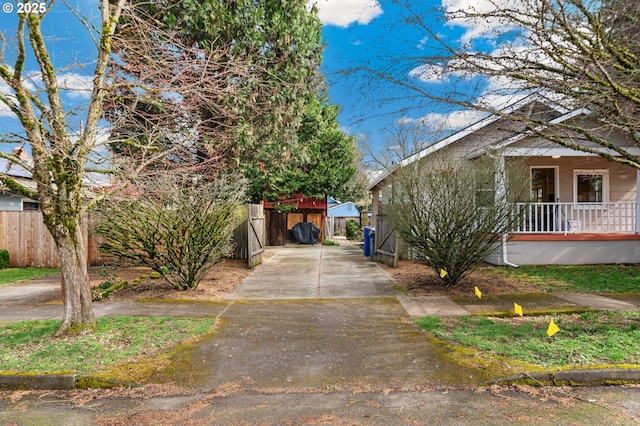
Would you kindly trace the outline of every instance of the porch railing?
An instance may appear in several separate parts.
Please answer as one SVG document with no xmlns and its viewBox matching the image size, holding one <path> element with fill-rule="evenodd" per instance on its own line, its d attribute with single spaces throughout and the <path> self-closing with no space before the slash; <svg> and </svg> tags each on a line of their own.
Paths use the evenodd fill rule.
<svg viewBox="0 0 640 426">
<path fill-rule="evenodd" d="M 516 204 L 516 212 L 520 218 L 514 232 L 521 233 L 597 233 L 636 232 L 636 202 L 609 202 L 607 203 L 544 203 Z"/>
</svg>

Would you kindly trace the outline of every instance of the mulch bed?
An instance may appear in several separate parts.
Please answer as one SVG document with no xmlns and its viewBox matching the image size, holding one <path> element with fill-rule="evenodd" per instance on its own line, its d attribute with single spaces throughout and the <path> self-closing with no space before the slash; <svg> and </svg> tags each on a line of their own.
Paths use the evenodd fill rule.
<svg viewBox="0 0 640 426">
<path fill-rule="evenodd" d="M 484 264 L 468 275 L 455 285 L 447 288 L 437 274 L 426 266 L 416 261 L 402 260 L 398 262 L 398 268 L 392 268 L 385 265 L 381 265 L 397 282 L 399 286 L 405 289 L 413 296 L 445 296 L 454 297 L 473 296 L 475 285 L 484 293 L 499 294 L 504 293 L 541 292 L 540 288 L 532 284 L 513 277 L 509 277 L 500 273 L 490 266 Z"/>
</svg>

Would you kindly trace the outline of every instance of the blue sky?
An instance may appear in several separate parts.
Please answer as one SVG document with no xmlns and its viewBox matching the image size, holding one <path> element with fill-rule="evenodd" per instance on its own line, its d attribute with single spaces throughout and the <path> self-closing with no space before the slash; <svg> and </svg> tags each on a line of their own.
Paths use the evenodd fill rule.
<svg viewBox="0 0 640 426">
<path fill-rule="evenodd" d="M 479 119 L 477 113 L 456 111 L 444 105 L 427 104 L 425 100 L 380 79 L 372 79 L 370 74 L 347 72 L 363 65 L 392 74 L 398 80 L 420 86 L 436 93 L 445 93 L 455 83 L 451 76 L 440 75 L 437 69 L 420 67 L 420 56 L 427 54 L 433 41 L 424 30 L 401 23 L 408 13 L 391 1 L 361 0 L 315 0 L 324 27 L 323 36 L 326 45 L 323 67 L 329 86 L 330 101 L 341 107 L 340 123 L 345 132 L 358 136 L 366 135 L 374 149 L 379 149 L 387 134 L 385 130 L 399 122 L 411 123 L 422 122 L 435 138 Z M 64 99 L 69 105 L 86 103 L 91 90 L 91 80 L 87 76 L 92 70 L 91 64 L 85 63 L 85 68 L 70 65 L 85 62 L 92 54 L 92 42 L 85 28 L 59 1 L 45 21 L 44 28 L 50 50 L 58 67 L 62 84 L 69 89 L 64 93 Z M 444 23 L 441 14 L 434 14 L 433 9 L 453 10 L 457 8 L 485 7 L 489 0 L 424 0 L 405 2 L 411 4 L 411 9 L 424 19 L 431 30 L 455 44 L 459 42 L 490 40 L 486 35 L 492 28 L 491 23 L 457 22 Z M 0 30 L 12 34 L 17 21 L 15 11 L 11 13 L 0 13 Z M 15 118 L 0 105 L 0 133 L 15 127 Z M 70 4 L 96 16 L 98 2 L 94 0 L 69 0 Z M 26 67 L 34 72 L 31 84 L 37 87 L 39 80 L 34 64 L 30 63 Z M 7 93 L 8 88 L 0 83 L 0 92 Z M 0 0 L 0 4 L 15 3 L 11 0 Z M 463 80 L 467 84 L 474 84 L 478 81 Z M 484 82 L 484 87 L 492 83 Z"/>
<path fill-rule="evenodd" d="M 400 81 L 439 95 L 447 95 L 455 84 L 458 91 L 469 94 L 472 99 L 480 99 L 493 105 L 502 105 L 510 100 L 499 95 L 496 89 L 502 82 L 489 80 L 481 77 L 463 78 L 443 74 L 432 67 L 425 67 L 420 58 L 432 54 L 439 45 L 424 27 L 411 24 L 412 12 L 421 18 L 423 25 L 453 46 L 468 42 L 473 49 L 491 50 L 498 47 L 494 39 L 499 24 L 491 21 L 445 21 L 443 11 L 466 10 L 472 8 L 484 10 L 494 7 L 488 0 L 427 0 L 419 1 L 333 0 L 317 0 L 319 15 L 324 24 L 323 35 L 326 45 L 323 68 L 330 86 L 330 100 L 341 106 L 340 123 L 347 132 L 360 137 L 365 136 L 374 149 L 380 150 L 389 136 L 388 129 L 401 123 L 422 124 L 427 144 L 478 120 L 481 114 L 474 111 L 464 111 L 447 104 L 436 104 L 415 92 L 404 90 L 399 86 L 381 79 L 372 78 L 370 74 L 347 72 L 363 65 L 385 73 Z M 493 5 L 499 5 L 509 0 L 494 0 Z"/>
<path fill-rule="evenodd" d="M 85 106 L 90 98 L 92 87 L 93 58 L 95 60 L 95 48 L 92 40 L 86 28 L 63 3 L 58 1 L 54 5 L 46 19 L 43 20 L 42 29 L 45 36 L 47 47 L 57 69 L 59 86 L 62 90 L 62 99 L 68 109 Z M 15 60 L 15 33 L 18 20 L 14 2 L 10 0 L 0 0 L 0 5 L 13 4 L 13 9 L 10 13 L 4 9 L 0 13 L 0 30 L 8 36 L 5 58 L 7 65 L 12 66 Z M 35 60 L 29 50 L 25 67 L 25 85 L 32 88 L 40 87 L 42 81 Z M 7 132 L 21 132 L 17 120 L 4 104 L 0 104 L 0 134 Z M 99 22 L 98 2 L 90 0 L 68 0 L 67 4 L 85 12 L 87 16 L 95 18 L 95 22 Z M 0 94 L 12 92 L 4 82 L 0 80 Z M 11 150 L 5 144 L 1 144 L 0 149 L 4 151 Z M 83 118 L 81 114 L 77 114 L 78 123 Z M 73 118 L 70 124 L 74 125 Z"/>
</svg>

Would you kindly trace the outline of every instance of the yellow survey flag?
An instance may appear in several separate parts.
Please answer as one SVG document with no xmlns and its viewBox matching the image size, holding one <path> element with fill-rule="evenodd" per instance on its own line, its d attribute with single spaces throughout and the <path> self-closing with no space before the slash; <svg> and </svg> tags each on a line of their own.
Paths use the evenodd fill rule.
<svg viewBox="0 0 640 426">
<path fill-rule="evenodd" d="M 559 331 L 560 331 L 559 327 L 555 324 L 553 320 L 551 320 L 549 326 L 548 325 L 547 335 L 550 337 L 557 333 Z"/>
<path fill-rule="evenodd" d="M 447 271 L 446 271 L 443 269 L 441 269 L 440 272 L 440 278 L 444 278 L 448 275 Z"/>
<path fill-rule="evenodd" d="M 523 316 L 523 313 L 522 306 L 516 303 L 514 303 L 514 308 L 515 314 L 520 315 L 518 316 Z"/>
<path fill-rule="evenodd" d="M 482 294 L 480 290 L 477 286 L 474 286 L 474 290 L 475 294 L 478 298 L 481 298 L 482 296 Z"/>
</svg>

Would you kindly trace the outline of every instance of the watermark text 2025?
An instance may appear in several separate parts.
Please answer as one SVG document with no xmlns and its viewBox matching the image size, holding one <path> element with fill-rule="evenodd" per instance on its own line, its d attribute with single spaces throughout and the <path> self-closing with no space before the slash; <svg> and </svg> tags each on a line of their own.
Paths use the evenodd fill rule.
<svg viewBox="0 0 640 426">
<path fill-rule="evenodd" d="M 9 2 L 5 2 L 1 8 L 3 13 L 10 13 L 15 12 L 19 14 L 44 14 L 47 9 L 47 2 L 16 2 L 15 5 Z"/>
</svg>

